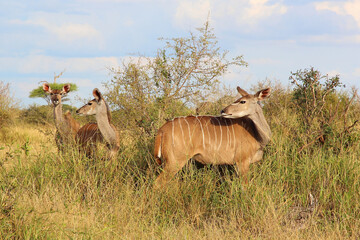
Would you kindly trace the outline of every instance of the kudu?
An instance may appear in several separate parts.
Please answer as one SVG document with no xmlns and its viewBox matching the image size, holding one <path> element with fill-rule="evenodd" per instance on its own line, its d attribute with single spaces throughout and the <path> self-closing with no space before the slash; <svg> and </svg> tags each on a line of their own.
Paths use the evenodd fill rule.
<svg viewBox="0 0 360 240">
<path fill-rule="evenodd" d="M 73 144 L 75 136 L 80 127 L 80 125 L 72 116 L 70 112 L 68 112 L 63 115 L 62 104 L 62 96 L 66 94 L 70 91 L 70 84 L 65 84 L 61 90 L 56 89 L 52 89 L 48 83 L 43 83 L 43 90 L 50 94 L 50 99 L 52 104 L 54 108 L 54 115 L 55 123 L 57 131 L 55 139 L 59 151 L 64 151 L 64 144 Z"/>
<path fill-rule="evenodd" d="M 247 182 L 247 173 L 249 169 L 249 165 L 262 159 L 263 153 L 263 149 L 270 140 L 271 132 L 270 128 L 266 121 L 261 107 L 258 102 L 266 98 L 270 95 L 270 88 L 264 89 L 253 95 L 249 94 L 238 86 L 237 90 L 243 96 L 228 106 L 221 111 L 221 116 L 195 116 L 179 117 L 165 123 L 158 131 L 155 141 L 154 155 L 156 160 L 159 165 L 164 161 L 164 166 L 163 170 L 157 178 L 155 182 L 155 187 L 161 187 L 175 175 L 187 162 L 191 158 L 203 164 L 212 164 L 216 165 L 227 164 L 235 164 L 246 184 Z"/>
<path fill-rule="evenodd" d="M 93 91 L 93 95 L 95 98 L 87 103 L 87 104 L 76 110 L 76 113 L 80 115 L 95 115 L 97 123 L 89 123 L 80 128 L 76 136 L 76 140 L 80 146 L 80 147 L 88 156 L 92 156 L 97 149 L 96 143 L 105 143 L 110 151 L 109 156 L 111 159 L 115 157 L 120 147 L 119 140 L 119 136 L 116 128 L 111 122 L 111 113 L 109 108 L 102 95 L 96 87 Z"/>
</svg>

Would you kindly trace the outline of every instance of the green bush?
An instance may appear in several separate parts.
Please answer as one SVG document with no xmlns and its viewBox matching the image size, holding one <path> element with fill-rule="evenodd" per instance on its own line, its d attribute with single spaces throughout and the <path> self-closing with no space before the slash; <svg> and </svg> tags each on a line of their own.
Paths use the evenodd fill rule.
<svg viewBox="0 0 360 240">
<path fill-rule="evenodd" d="M 53 125 L 54 123 L 53 107 L 49 105 L 40 105 L 34 104 L 21 111 L 21 119 L 26 122 L 35 124 L 48 125 Z M 63 104 L 63 112 L 69 111 L 73 113 L 75 112 L 76 108 L 66 104 Z"/>
<path fill-rule="evenodd" d="M 314 70 L 314 67 L 309 69 L 301 70 L 291 74 L 290 79 L 293 86 L 294 86 L 292 94 L 293 98 L 292 109 L 298 112 L 298 118 L 300 125 L 295 137 L 301 144 L 299 151 L 309 147 L 315 146 L 319 144 L 337 151 L 341 150 L 349 144 L 349 139 L 352 139 L 359 134 L 353 131 L 358 120 L 350 110 L 355 108 L 355 102 L 357 95 L 355 90 L 351 93 L 339 92 L 337 88 L 345 86 L 340 82 L 340 78 L 338 75 L 334 77 L 330 78 L 326 75 L 322 75 L 318 70 Z"/>
</svg>

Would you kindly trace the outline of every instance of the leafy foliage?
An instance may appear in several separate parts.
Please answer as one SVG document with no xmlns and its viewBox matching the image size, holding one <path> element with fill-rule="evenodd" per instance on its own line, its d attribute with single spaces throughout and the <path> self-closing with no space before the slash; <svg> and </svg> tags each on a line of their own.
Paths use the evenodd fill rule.
<svg viewBox="0 0 360 240">
<path fill-rule="evenodd" d="M 49 104 L 50 102 L 49 94 L 45 92 L 44 91 L 42 86 L 38 86 L 40 87 L 33 89 L 30 93 L 29 97 L 32 98 L 39 98 L 37 97 L 44 98 Z M 73 83 L 49 83 L 51 89 L 58 89 L 58 90 L 62 89 L 65 84 L 70 84 L 70 91 L 77 91 L 78 89 L 77 85 Z M 69 100 L 65 97 L 63 97 L 62 100 L 63 102 Z"/>
<path fill-rule="evenodd" d="M 349 109 L 354 107 L 353 103 L 358 94 L 354 89 L 350 96 L 345 93 L 338 93 L 336 89 L 343 86 L 338 75 L 334 77 L 330 78 L 326 75 L 322 75 L 318 70 L 314 70 L 314 68 L 300 70 L 291 74 L 290 78 L 291 82 L 294 86 L 293 93 L 293 101 L 294 106 L 299 113 L 299 120 L 302 124 L 299 130 L 305 138 L 303 138 L 303 142 L 300 151 L 307 147 L 316 143 L 326 144 L 339 149 L 344 140 L 349 138 L 351 131 L 358 121 L 353 116 L 349 115 Z"/>
<path fill-rule="evenodd" d="M 46 105 L 41 105 L 33 104 L 26 108 L 26 109 L 22 110 L 21 115 L 20 115 L 22 120 L 28 123 L 34 124 L 47 125 L 52 124 L 54 120 L 53 111 L 53 110 L 52 106 Z M 69 105 L 65 104 L 63 104 L 63 110 L 64 112 L 68 111 L 73 112 L 75 111 L 75 108 Z"/>
<path fill-rule="evenodd" d="M 246 66 L 242 56 L 238 56 L 229 60 L 227 56 L 228 51 L 222 51 L 217 45 L 218 43 L 207 21 L 204 27 L 198 29 L 198 34 L 190 33 L 189 37 L 166 39 L 160 39 L 166 43 L 163 48 L 159 49 L 155 58 L 144 57 L 140 57 L 129 62 L 123 62 L 122 66 L 116 69 L 111 69 L 113 76 L 112 80 L 105 84 L 109 104 L 118 111 L 121 125 L 133 130 L 140 129 L 152 136 L 157 128 L 167 119 L 190 113 L 190 107 L 194 106 L 200 99 L 204 99 L 215 90 L 218 84 L 218 78 L 228 71 L 230 66 Z"/>
</svg>

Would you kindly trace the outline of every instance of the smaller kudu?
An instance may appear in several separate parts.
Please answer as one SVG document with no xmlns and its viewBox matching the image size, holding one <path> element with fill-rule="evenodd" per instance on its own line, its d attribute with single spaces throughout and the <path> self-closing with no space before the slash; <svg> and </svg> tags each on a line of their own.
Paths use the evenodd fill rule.
<svg viewBox="0 0 360 240">
<path fill-rule="evenodd" d="M 85 153 L 89 156 L 93 155 L 97 149 L 97 143 L 105 143 L 109 149 L 109 155 L 111 159 L 115 157 L 120 147 L 119 136 L 116 128 L 111 122 L 111 113 L 109 108 L 102 95 L 96 87 L 93 91 L 93 95 L 95 98 L 87 103 L 87 104 L 76 110 L 76 113 L 80 115 L 95 115 L 97 123 L 89 123 L 80 128 L 76 135 L 76 140 L 80 146 L 81 150 L 86 152 Z"/>
<path fill-rule="evenodd" d="M 63 116 L 62 103 L 62 96 L 66 94 L 70 91 L 70 84 L 65 84 L 61 90 L 56 89 L 52 89 L 48 83 L 43 83 L 43 90 L 50 94 L 50 99 L 54 108 L 54 115 L 55 123 L 57 131 L 55 138 L 56 143 L 59 151 L 64 151 L 64 144 L 73 144 L 75 136 L 80 127 L 80 125 L 72 116 L 70 112 L 68 112 Z"/>
<path fill-rule="evenodd" d="M 270 140 L 271 132 L 270 128 L 266 121 L 261 107 L 258 102 L 267 98 L 270 94 L 270 88 L 259 91 L 253 95 L 238 87 L 237 90 L 243 96 L 225 108 L 221 112 L 222 116 L 195 116 L 179 117 L 165 123 L 158 131 L 155 141 L 154 155 L 158 164 L 164 163 L 163 171 L 157 178 L 155 182 L 155 187 L 162 187 L 192 158 L 203 164 L 235 164 L 246 184 L 247 182 L 247 173 L 249 169 L 249 165 L 262 159 L 263 153 L 263 149 Z"/>
</svg>

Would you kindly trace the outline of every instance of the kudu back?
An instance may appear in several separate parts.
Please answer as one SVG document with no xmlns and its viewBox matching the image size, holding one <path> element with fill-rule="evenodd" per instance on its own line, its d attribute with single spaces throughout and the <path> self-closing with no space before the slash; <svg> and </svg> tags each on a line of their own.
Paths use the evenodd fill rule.
<svg viewBox="0 0 360 240">
<path fill-rule="evenodd" d="M 237 90 L 243 96 L 228 106 L 221 111 L 221 116 L 195 116 L 179 117 L 167 122 L 159 129 L 155 139 L 154 155 L 158 164 L 164 164 L 163 170 L 157 178 L 155 182 L 155 187 L 163 187 L 191 158 L 201 163 L 206 164 L 235 164 L 246 184 L 247 182 L 247 174 L 250 163 L 256 162 L 262 159 L 263 153 L 263 149 L 270 139 L 271 135 L 271 130 L 264 117 L 262 109 L 258 102 L 263 100 L 270 95 L 270 88 L 263 89 L 253 95 L 238 87 Z"/>
</svg>

